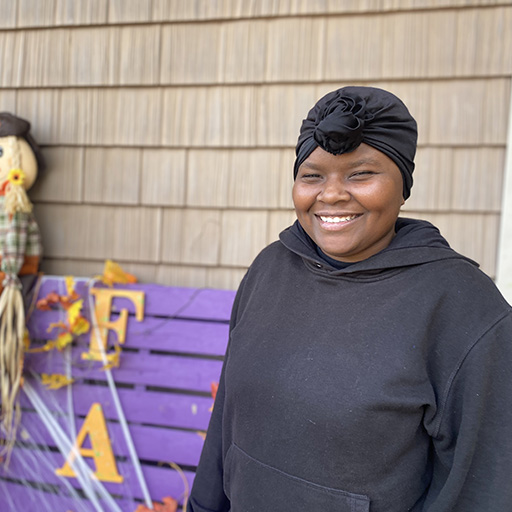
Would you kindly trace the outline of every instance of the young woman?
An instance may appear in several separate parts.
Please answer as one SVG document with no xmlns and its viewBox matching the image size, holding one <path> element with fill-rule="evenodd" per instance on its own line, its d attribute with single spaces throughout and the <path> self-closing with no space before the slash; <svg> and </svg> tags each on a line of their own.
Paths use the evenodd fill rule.
<svg viewBox="0 0 512 512">
<path fill-rule="evenodd" d="M 366 87 L 345 87 L 320 98 L 303 123 L 297 147 L 293 199 L 298 220 L 256 258 L 241 283 L 233 309 L 229 343 L 213 414 L 189 503 L 192 512 L 330 511 L 335 512 L 503 512 L 512 509 L 512 309 L 474 262 L 453 251 L 434 226 L 424 221 L 398 218 L 400 208 L 410 193 L 416 146 L 416 124 L 403 103 L 388 91 Z"/>
</svg>

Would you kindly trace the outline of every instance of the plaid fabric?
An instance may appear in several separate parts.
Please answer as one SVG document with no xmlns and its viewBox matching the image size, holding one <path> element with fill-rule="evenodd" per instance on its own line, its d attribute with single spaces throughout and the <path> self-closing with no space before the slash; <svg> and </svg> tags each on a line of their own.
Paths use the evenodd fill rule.
<svg viewBox="0 0 512 512">
<path fill-rule="evenodd" d="M 42 255 L 42 250 L 40 232 L 34 217 L 30 212 L 30 214 L 19 212 L 10 217 L 5 211 L 4 203 L 5 201 L 5 196 L 0 196 L 0 241 L 1 271 L 7 274 L 18 274 L 23 264 L 25 256 L 34 256 L 38 257 Z"/>
</svg>

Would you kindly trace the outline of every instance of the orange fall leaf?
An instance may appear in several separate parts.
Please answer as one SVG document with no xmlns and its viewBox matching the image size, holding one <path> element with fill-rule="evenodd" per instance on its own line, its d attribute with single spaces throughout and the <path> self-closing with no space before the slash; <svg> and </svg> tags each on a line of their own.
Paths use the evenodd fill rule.
<svg viewBox="0 0 512 512">
<path fill-rule="evenodd" d="M 214 401 L 215 402 L 216 397 L 219 385 L 219 383 L 217 382 L 211 382 L 211 394 Z M 213 410 L 213 403 L 209 410 L 209 412 L 212 412 Z"/>
<path fill-rule="evenodd" d="M 211 382 L 211 393 L 213 400 L 215 400 L 219 385 L 219 383 L 217 382 Z"/>
<path fill-rule="evenodd" d="M 80 297 L 76 292 L 74 292 L 70 295 L 66 296 L 61 296 L 59 302 L 63 309 L 67 310 L 73 303 L 77 301 Z"/>
<path fill-rule="evenodd" d="M 72 333 L 78 336 L 79 335 L 84 334 L 88 332 L 90 328 L 90 324 L 89 323 L 84 317 L 80 316 L 76 319 L 76 320 L 71 327 L 71 329 Z"/>
<path fill-rule="evenodd" d="M 49 311 L 52 309 L 50 305 L 49 304 L 47 299 L 44 298 L 39 300 L 36 303 L 36 308 L 43 311 Z"/>
<path fill-rule="evenodd" d="M 153 501 L 154 509 L 152 510 L 147 507 L 148 506 L 142 505 L 138 506 L 135 512 L 177 512 L 178 502 L 172 498 L 168 497 L 164 497 L 161 504 Z"/>
<path fill-rule="evenodd" d="M 54 341 L 49 341 L 44 345 L 41 347 L 34 348 L 30 348 L 26 350 L 29 353 L 36 353 L 47 352 L 54 349 L 56 346 L 56 341 L 52 340 Z"/>
<path fill-rule="evenodd" d="M 48 333 L 57 328 L 59 328 L 66 332 L 67 332 L 70 330 L 67 324 L 66 324 L 62 322 L 57 322 L 55 323 L 50 323 L 47 329 L 47 331 Z"/>
<path fill-rule="evenodd" d="M 121 284 L 132 284 L 138 282 L 135 276 L 123 270 L 121 266 L 115 262 L 111 260 L 106 260 L 103 272 L 103 274 L 100 278 L 104 284 L 111 286 L 116 283 Z"/>
<path fill-rule="evenodd" d="M 55 303 L 59 302 L 60 298 L 59 294 L 56 293 L 56 292 L 52 292 L 48 294 L 46 298 L 50 303 Z"/>
<path fill-rule="evenodd" d="M 62 350 L 73 341 L 73 338 L 71 334 L 66 332 L 59 335 L 55 341 L 57 349 Z"/>
</svg>

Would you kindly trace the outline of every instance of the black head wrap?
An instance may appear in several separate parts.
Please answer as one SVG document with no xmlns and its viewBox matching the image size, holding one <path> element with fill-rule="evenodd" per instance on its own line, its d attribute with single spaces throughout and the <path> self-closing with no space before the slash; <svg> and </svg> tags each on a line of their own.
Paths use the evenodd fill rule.
<svg viewBox="0 0 512 512">
<path fill-rule="evenodd" d="M 412 177 L 417 140 L 417 127 L 416 122 L 402 101 L 394 95 L 384 90 L 370 87 L 354 87 L 350 86 L 336 90 L 322 97 L 310 111 L 302 124 L 296 150 L 296 159 L 294 167 L 294 179 L 296 178 L 299 167 L 318 146 L 332 154 L 337 155 L 353 151 L 363 142 L 382 152 L 394 161 L 402 174 L 404 200 L 409 197 L 413 181 Z"/>
<path fill-rule="evenodd" d="M 6 112 L 0 112 L 0 137 L 13 136 L 24 138 L 32 149 L 37 162 L 39 173 L 45 168 L 45 162 L 40 149 L 38 145 L 29 132 L 31 127 L 30 123 L 26 120 Z"/>
</svg>

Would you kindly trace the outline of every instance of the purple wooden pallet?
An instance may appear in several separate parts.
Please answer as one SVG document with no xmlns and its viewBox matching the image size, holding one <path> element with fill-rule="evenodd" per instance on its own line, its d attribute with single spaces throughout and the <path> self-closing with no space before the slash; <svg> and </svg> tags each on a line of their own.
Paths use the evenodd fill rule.
<svg viewBox="0 0 512 512">
<path fill-rule="evenodd" d="M 173 287 L 169 287 L 153 284 L 134 284 L 130 285 L 115 285 L 116 289 L 144 291 L 146 295 L 145 306 L 145 314 L 151 316 L 159 316 L 171 318 L 192 318 L 217 321 L 229 321 L 233 301 L 235 296 L 235 292 L 226 290 L 202 289 Z M 65 294 L 65 288 L 62 280 L 49 276 L 43 280 L 39 293 L 40 298 L 44 297 L 54 291 L 61 294 Z M 113 302 L 113 310 L 127 309 L 132 315 L 135 311 L 133 304 L 129 300 L 116 298 Z M 77 280 L 75 289 L 81 296 L 86 297 L 88 288 L 86 282 Z M 96 283 L 95 287 L 101 288 L 106 286 Z M 88 301 L 84 300 L 84 305 L 88 308 Z"/>
<path fill-rule="evenodd" d="M 193 320 L 181 320 L 152 317 L 146 317 L 143 322 L 138 322 L 135 317 L 129 316 L 127 326 L 127 339 L 123 346 L 128 347 L 182 353 L 192 353 L 204 355 L 223 356 L 226 349 L 229 333 L 229 325 L 224 323 L 216 323 Z M 30 335 L 33 340 L 47 340 L 54 339 L 58 331 L 47 332 L 48 323 L 62 320 L 56 312 L 46 312 L 46 315 L 34 316 L 30 324 Z M 90 338 L 90 333 L 79 337 L 78 341 L 80 345 L 87 349 Z M 109 342 L 117 341 L 115 333 L 110 332 Z M 112 315 L 111 320 L 116 321 L 119 315 Z M 32 345 L 37 347 L 37 342 Z"/>
<path fill-rule="evenodd" d="M 32 479 L 37 476 L 39 482 L 56 486 L 64 492 L 65 488 L 60 477 L 48 468 L 59 468 L 64 464 L 65 460 L 61 454 L 49 451 L 33 450 L 18 447 L 13 453 L 8 470 L 0 472 L 1 477 L 15 479 Z M 180 497 L 184 491 L 184 484 L 179 474 L 168 465 L 156 466 L 151 466 L 143 464 L 142 469 L 152 499 L 159 500 L 165 496 Z M 117 468 L 120 474 L 124 479 L 123 483 L 117 483 L 101 482 L 107 491 L 115 495 L 142 499 L 143 495 L 133 467 L 130 462 L 117 461 Z M 45 470 L 36 475 L 31 475 L 27 478 L 27 463 L 31 464 L 36 469 L 44 458 Z M 80 484 L 76 478 L 65 478 L 74 488 L 81 489 Z M 190 487 L 192 485 L 194 473 L 188 471 L 184 472 Z M 166 464 L 170 461 L 161 461 Z"/>
<path fill-rule="evenodd" d="M 209 410 L 213 403 L 213 398 L 147 391 L 141 392 L 137 390 L 121 388 L 117 390 L 126 419 L 131 423 L 140 423 L 142 419 L 148 424 L 206 431 L 211 414 Z M 99 386 L 90 386 L 79 382 L 72 385 L 73 407 L 75 414 L 83 417 L 88 413 L 92 400 L 101 403 L 105 419 L 118 420 L 111 393 L 107 387 Z M 42 391 L 45 402 L 50 411 L 58 412 L 67 411 L 67 388 L 56 390 Z M 20 398 L 21 407 L 32 409 L 31 404 L 23 392 Z"/>
<path fill-rule="evenodd" d="M 135 446 L 138 457 L 142 460 L 155 462 L 166 461 L 172 461 L 180 465 L 193 466 L 197 465 L 203 444 L 203 438 L 196 432 L 162 428 L 143 425 L 131 424 L 130 433 Z M 21 438 L 24 442 L 52 447 L 56 447 L 53 438 L 36 412 L 24 412 L 23 427 Z M 116 456 L 124 456 L 129 457 L 129 452 L 119 423 L 108 422 L 107 428 L 112 440 L 112 447 Z M 69 421 L 65 416 L 55 417 L 65 433 L 69 434 Z M 77 430 L 82 425 L 83 419 L 76 418 Z"/>
<path fill-rule="evenodd" d="M 212 383 L 218 381 L 228 337 L 228 323 L 235 292 L 186 288 L 173 288 L 154 285 L 131 285 L 118 288 L 145 291 L 144 321 L 139 324 L 134 317 L 134 305 L 127 299 L 114 299 L 111 317 L 114 321 L 122 308 L 129 311 L 125 350 L 121 354 L 121 366 L 112 371 L 121 403 L 152 499 L 158 501 L 165 496 L 180 497 L 183 491 L 183 484 L 177 472 L 164 465 L 171 461 L 187 467 L 194 467 L 198 461 L 203 441 L 198 431 L 206 431 L 213 399 L 209 396 Z M 44 495 L 54 512 L 73 510 L 73 500 L 67 496 L 64 481 L 53 473 L 55 469 L 62 466 L 64 459 L 61 454 L 35 447 L 47 446 L 54 449 L 54 441 L 23 392 L 20 398 L 24 411 L 20 432 L 34 448 L 18 446 L 14 450 L 8 474 L 0 475 L 12 479 L 26 480 L 30 471 L 32 481 L 55 486 L 59 493 L 53 494 L 0 479 L 0 512 L 7 510 L 13 503 L 17 510 L 36 510 Z M 138 504 L 132 498 L 142 499 L 142 494 L 135 476 L 110 390 L 106 386 L 106 373 L 100 369 L 101 363 L 82 360 L 81 355 L 88 350 L 90 335 L 86 334 L 75 341 L 71 353 L 73 378 L 77 379 L 70 389 L 76 423 L 78 430 L 93 402 L 101 403 L 114 453 L 118 458 L 118 469 L 125 479 L 123 484 L 103 483 L 124 511 L 133 512 Z M 67 432 L 70 417 L 61 416 L 68 410 L 68 388 L 48 391 L 27 373 L 26 377 Z M 65 311 L 44 312 L 35 309 L 27 323 L 35 345 L 54 338 L 54 333 L 47 333 L 47 325 L 65 319 Z M 65 373 L 63 353 L 26 354 L 25 369 L 36 373 Z M 65 295 L 64 280 L 50 277 L 43 281 L 39 294 L 40 299 L 52 291 Z M 83 281 L 76 284 L 77 291 L 84 299 L 83 315 L 90 318 L 87 284 Z M 77 479 L 64 479 L 78 490 Z M 190 471 L 185 473 L 190 484 L 194 475 Z"/>
<path fill-rule="evenodd" d="M 112 373 L 116 382 L 126 384 L 137 384 L 165 388 L 190 390 L 204 392 L 210 392 L 212 382 L 218 382 L 222 365 L 222 361 L 199 359 L 188 357 L 133 353 L 121 353 L 121 363 L 119 368 L 113 368 Z M 35 353 L 37 354 L 27 354 L 25 361 L 26 368 L 37 373 L 65 373 L 64 361 L 60 353 L 52 353 L 51 355 Z M 85 361 L 80 358 L 84 350 L 72 349 L 73 369 L 73 378 L 91 379 L 101 381 L 106 381 L 105 371 L 101 370 L 102 364 L 96 361 Z"/>
<path fill-rule="evenodd" d="M 76 512 L 82 511 L 95 512 L 93 505 L 88 500 L 79 498 L 75 500 L 66 494 L 57 494 L 14 483 L 0 479 L 0 503 L 2 512 L 19 512 L 23 511 L 46 512 L 67 512 L 71 511 Z M 134 512 L 138 506 L 137 502 L 127 499 L 116 499 L 115 501 L 123 512 Z"/>
</svg>

